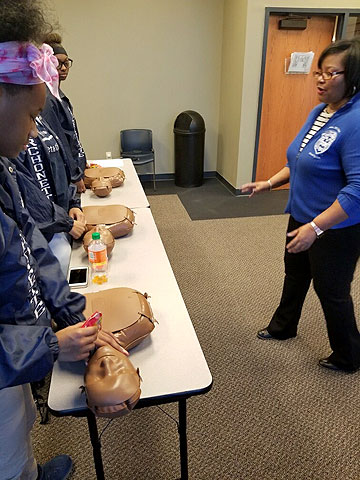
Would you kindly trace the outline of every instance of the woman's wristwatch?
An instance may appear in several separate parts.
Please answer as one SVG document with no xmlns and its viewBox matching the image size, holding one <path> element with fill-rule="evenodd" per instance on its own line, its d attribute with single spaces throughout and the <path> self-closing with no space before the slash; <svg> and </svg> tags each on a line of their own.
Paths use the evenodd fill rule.
<svg viewBox="0 0 360 480">
<path fill-rule="evenodd" d="M 320 236 L 325 232 L 319 228 L 314 221 L 311 221 L 310 224 L 314 230 L 318 238 Z"/>
</svg>

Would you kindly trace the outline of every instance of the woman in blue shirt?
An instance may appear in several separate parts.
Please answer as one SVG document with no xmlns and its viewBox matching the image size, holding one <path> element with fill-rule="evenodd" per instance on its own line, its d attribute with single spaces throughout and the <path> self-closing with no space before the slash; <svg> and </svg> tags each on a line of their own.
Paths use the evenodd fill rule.
<svg viewBox="0 0 360 480">
<path fill-rule="evenodd" d="M 360 253 L 360 38 L 334 42 L 322 52 L 318 62 L 318 70 L 314 72 L 319 100 L 323 102 L 311 112 L 305 124 L 287 151 L 287 165 L 267 181 L 252 182 L 242 186 L 242 191 L 253 195 L 290 182 L 290 192 L 286 212 L 290 214 L 285 251 L 285 278 L 281 301 L 268 326 L 258 332 L 258 337 L 264 340 L 271 339 L 284 340 L 296 336 L 303 303 L 312 280 L 324 312 L 332 352 L 330 356 L 319 361 L 319 366 L 338 371 L 353 372 L 360 368 L 360 336 L 356 323 L 350 290 L 354 272 Z"/>
</svg>

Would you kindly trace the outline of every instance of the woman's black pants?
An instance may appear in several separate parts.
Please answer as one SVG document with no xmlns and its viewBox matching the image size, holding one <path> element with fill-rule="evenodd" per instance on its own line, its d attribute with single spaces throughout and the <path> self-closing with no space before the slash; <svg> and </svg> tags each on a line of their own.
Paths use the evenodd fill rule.
<svg viewBox="0 0 360 480">
<path fill-rule="evenodd" d="M 286 249 L 284 258 L 285 266 L 285 277 L 281 301 L 268 327 L 269 333 L 276 338 L 283 339 L 295 337 L 303 304 L 312 279 L 315 291 L 320 300 L 325 317 L 330 344 L 333 352 L 330 356 L 330 361 L 336 365 L 345 369 L 352 369 L 360 367 L 360 336 L 356 323 L 351 293 L 351 284 L 357 261 L 360 254 L 360 224 L 344 228 L 329 230 L 319 237 L 307 251 L 294 254 L 288 253 Z M 287 231 L 289 232 L 303 225 L 290 217 Z M 288 238 L 287 243 L 292 239 Z"/>
</svg>

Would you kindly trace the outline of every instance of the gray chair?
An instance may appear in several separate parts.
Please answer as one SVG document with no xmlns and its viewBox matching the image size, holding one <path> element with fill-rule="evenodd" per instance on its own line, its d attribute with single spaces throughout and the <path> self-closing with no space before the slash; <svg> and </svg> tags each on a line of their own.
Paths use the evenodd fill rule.
<svg viewBox="0 0 360 480">
<path fill-rule="evenodd" d="M 128 129 L 120 131 L 120 153 L 123 158 L 131 158 L 134 166 L 147 164 L 153 162 L 153 184 L 154 190 L 156 190 L 155 173 L 155 154 L 152 141 L 152 131 L 148 129 Z"/>
</svg>

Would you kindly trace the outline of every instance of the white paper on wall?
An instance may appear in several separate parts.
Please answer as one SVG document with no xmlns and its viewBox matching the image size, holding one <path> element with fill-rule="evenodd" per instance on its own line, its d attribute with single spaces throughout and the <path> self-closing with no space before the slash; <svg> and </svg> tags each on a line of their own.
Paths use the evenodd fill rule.
<svg viewBox="0 0 360 480">
<path fill-rule="evenodd" d="M 291 54 L 290 61 L 288 68 L 285 67 L 287 74 L 309 74 L 313 60 L 314 56 L 314 52 L 310 51 L 311 52 L 294 52 Z M 285 65 L 289 62 L 285 61 Z"/>
</svg>

